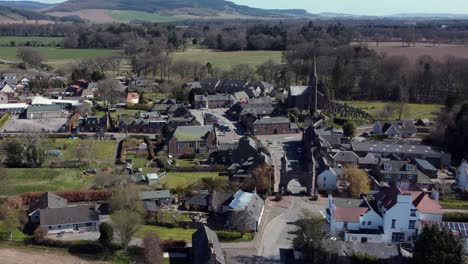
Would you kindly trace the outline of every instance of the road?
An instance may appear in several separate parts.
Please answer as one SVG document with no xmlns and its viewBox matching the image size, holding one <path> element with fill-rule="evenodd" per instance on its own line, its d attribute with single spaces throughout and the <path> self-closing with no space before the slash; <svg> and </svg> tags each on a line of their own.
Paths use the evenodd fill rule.
<svg viewBox="0 0 468 264">
<path fill-rule="evenodd" d="M 265 226 L 257 254 L 258 255 L 257 262 L 260 263 L 285 263 L 288 252 L 292 249 L 292 241 L 294 237 L 293 233 L 296 229 L 294 222 L 300 219 L 303 210 L 308 210 L 317 215 L 323 216 L 325 205 L 318 202 L 311 202 L 305 197 L 290 196 L 292 202 L 288 208 L 284 208 L 280 214 L 276 216 Z"/>
</svg>

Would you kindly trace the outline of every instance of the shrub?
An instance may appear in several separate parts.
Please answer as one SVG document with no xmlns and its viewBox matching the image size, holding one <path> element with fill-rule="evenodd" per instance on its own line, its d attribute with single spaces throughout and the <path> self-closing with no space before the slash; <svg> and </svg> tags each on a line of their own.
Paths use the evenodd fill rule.
<svg viewBox="0 0 468 264">
<path fill-rule="evenodd" d="M 453 212 L 449 213 L 444 213 L 443 217 L 443 221 L 450 222 L 468 222 L 468 213 L 456 212 Z"/>
<path fill-rule="evenodd" d="M 76 254 L 98 254 L 103 252 L 104 251 L 104 247 L 99 243 L 94 241 L 74 241 L 69 248 L 69 253 Z"/>
<path fill-rule="evenodd" d="M 114 232 L 113 228 L 110 224 L 103 222 L 105 223 L 101 223 L 99 229 L 100 233 L 99 242 L 104 246 L 108 247 L 111 243 L 113 239 L 113 232 Z"/>
<path fill-rule="evenodd" d="M 48 247 L 67 248 L 71 246 L 72 242 L 68 241 L 56 240 L 46 238 L 39 240 L 37 240 L 33 237 L 29 237 L 24 240 L 25 243 L 28 244 L 39 245 Z"/>
<path fill-rule="evenodd" d="M 33 236 L 36 241 L 40 241 L 44 239 L 48 232 L 45 228 L 39 227 L 34 231 Z"/>
<path fill-rule="evenodd" d="M 273 200 L 277 201 L 281 201 L 283 198 L 283 197 L 280 193 L 276 193 L 275 195 L 275 199 Z"/>
</svg>

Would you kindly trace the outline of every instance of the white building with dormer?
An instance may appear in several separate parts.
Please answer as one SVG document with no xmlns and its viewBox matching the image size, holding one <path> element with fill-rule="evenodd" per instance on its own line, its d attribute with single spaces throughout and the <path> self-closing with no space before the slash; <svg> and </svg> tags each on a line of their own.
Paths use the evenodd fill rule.
<svg viewBox="0 0 468 264">
<path fill-rule="evenodd" d="M 458 169 L 457 169 L 455 182 L 457 186 L 463 189 L 468 189 L 468 162 L 465 160 L 467 159 L 463 159 L 461 164 Z"/>
<path fill-rule="evenodd" d="M 433 200 L 425 193 L 421 191 L 403 191 L 396 187 L 384 189 L 374 195 L 372 199 L 364 197 L 359 205 L 349 206 L 337 206 L 334 198 L 329 194 L 326 219 L 330 226 L 330 232 L 332 236 L 343 235 L 344 241 L 357 242 L 382 243 L 401 243 L 414 241 L 424 225 L 428 223 L 434 223 L 442 221 L 443 212 L 439 203 Z"/>
</svg>

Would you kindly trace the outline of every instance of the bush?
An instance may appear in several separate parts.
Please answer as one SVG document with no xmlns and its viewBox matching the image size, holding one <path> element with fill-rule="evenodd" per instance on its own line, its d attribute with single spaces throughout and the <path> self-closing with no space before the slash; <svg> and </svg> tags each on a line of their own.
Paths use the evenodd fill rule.
<svg viewBox="0 0 468 264">
<path fill-rule="evenodd" d="M 468 213 L 456 212 L 453 212 L 449 213 L 444 213 L 443 217 L 443 221 L 450 222 L 468 222 Z"/>
<path fill-rule="evenodd" d="M 104 248 L 100 243 L 93 241 L 74 241 L 69 248 L 69 253 L 76 254 L 98 254 L 104 252 Z"/>
<path fill-rule="evenodd" d="M 102 245 L 107 247 L 110 245 L 111 245 L 113 238 L 113 232 L 114 232 L 113 228 L 110 224 L 103 222 L 105 223 L 101 223 L 99 228 L 100 234 L 99 241 Z"/>
<path fill-rule="evenodd" d="M 39 241 L 44 239 L 48 232 L 45 228 L 39 227 L 34 231 L 33 236 L 36 241 Z"/>
<path fill-rule="evenodd" d="M 273 200 L 277 201 L 281 201 L 283 198 L 283 197 L 280 193 L 276 193 L 275 195 L 275 199 Z"/>
<path fill-rule="evenodd" d="M 46 239 L 37 240 L 33 237 L 29 237 L 24 240 L 25 243 L 28 244 L 44 246 L 49 247 L 65 248 L 69 248 L 72 244 L 73 243 L 69 241 L 65 241 L 49 239 L 45 238 Z"/>
</svg>

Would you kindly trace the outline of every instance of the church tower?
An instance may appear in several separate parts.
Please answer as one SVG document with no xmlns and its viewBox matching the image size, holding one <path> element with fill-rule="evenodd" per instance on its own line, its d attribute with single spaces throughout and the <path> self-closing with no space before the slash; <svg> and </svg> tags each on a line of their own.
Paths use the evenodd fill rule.
<svg viewBox="0 0 468 264">
<path fill-rule="evenodd" d="M 318 79 L 316 67 L 316 58 L 314 54 L 313 61 L 313 69 L 310 75 L 309 76 L 308 91 L 309 89 L 309 110 L 310 114 L 312 114 L 312 110 L 317 111 L 318 109 Z"/>
</svg>

